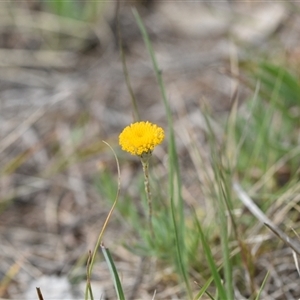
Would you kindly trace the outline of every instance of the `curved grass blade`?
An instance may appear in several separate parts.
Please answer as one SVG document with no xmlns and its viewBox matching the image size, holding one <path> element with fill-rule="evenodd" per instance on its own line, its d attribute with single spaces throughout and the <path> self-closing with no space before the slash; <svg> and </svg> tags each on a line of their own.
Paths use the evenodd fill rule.
<svg viewBox="0 0 300 300">
<path fill-rule="evenodd" d="M 101 249 L 105 259 L 108 266 L 114 282 L 114 286 L 119 300 L 125 300 L 125 298 L 121 282 L 119 278 L 118 273 L 111 255 L 109 249 L 104 247 L 104 246 L 105 245 L 101 244 Z"/>
<path fill-rule="evenodd" d="M 96 256 L 97 252 L 97 248 L 98 249 L 102 240 L 102 237 L 104 233 L 110 219 L 115 207 L 116 207 L 118 201 L 121 185 L 121 176 L 119 162 L 115 152 L 113 149 L 107 142 L 103 141 L 112 151 L 115 157 L 118 173 L 118 185 L 115 199 L 113 204 L 107 216 L 103 226 L 97 240 L 94 250 L 90 259 L 89 264 L 87 270 L 87 278 L 91 278 L 91 276 Z M 90 290 L 91 292 L 91 284 L 89 280 L 87 280 L 86 288 L 85 293 L 85 300 L 88 300 L 88 294 Z M 90 296 L 92 297 L 92 295 L 90 292 Z"/>
<path fill-rule="evenodd" d="M 203 250 L 205 255 L 212 274 L 213 279 L 216 285 L 217 290 L 220 299 L 228 299 L 225 289 L 222 283 L 221 277 L 219 273 L 218 269 L 216 265 L 210 248 L 207 242 L 207 240 L 203 232 L 200 224 L 197 218 L 195 216 L 197 226 L 202 244 Z M 194 210 L 193 209 L 194 214 L 196 214 Z"/>
</svg>

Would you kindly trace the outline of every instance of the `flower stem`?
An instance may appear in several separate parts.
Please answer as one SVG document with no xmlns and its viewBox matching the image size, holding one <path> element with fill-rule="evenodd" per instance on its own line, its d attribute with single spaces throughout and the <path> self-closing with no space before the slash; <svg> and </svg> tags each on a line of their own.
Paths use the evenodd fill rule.
<svg viewBox="0 0 300 300">
<path fill-rule="evenodd" d="M 148 207 L 148 220 L 150 232 L 151 236 L 154 237 L 154 234 L 152 222 L 152 197 L 150 188 L 149 177 L 149 157 L 142 157 L 141 160 L 143 168 L 144 176 L 144 182 L 146 195 L 147 199 Z"/>
</svg>

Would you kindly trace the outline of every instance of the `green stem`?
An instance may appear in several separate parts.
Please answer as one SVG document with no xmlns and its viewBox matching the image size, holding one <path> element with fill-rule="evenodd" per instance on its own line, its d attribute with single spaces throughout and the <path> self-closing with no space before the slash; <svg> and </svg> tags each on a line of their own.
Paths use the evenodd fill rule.
<svg viewBox="0 0 300 300">
<path fill-rule="evenodd" d="M 152 223 L 152 197 L 150 188 L 149 175 L 149 158 L 147 155 L 146 157 L 142 157 L 141 160 L 143 168 L 144 176 L 144 182 L 146 195 L 147 199 L 148 207 L 148 220 L 150 232 L 152 237 L 154 237 L 154 233 Z"/>
</svg>

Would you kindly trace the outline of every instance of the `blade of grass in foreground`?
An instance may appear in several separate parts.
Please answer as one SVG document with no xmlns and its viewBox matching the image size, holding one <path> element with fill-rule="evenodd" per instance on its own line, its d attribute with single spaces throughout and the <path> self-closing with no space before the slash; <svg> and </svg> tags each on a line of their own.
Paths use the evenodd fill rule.
<svg viewBox="0 0 300 300">
<path fill-rule="evenodd" d="M 188 267 L 186 263 L 186 259 L 187 255 L 185 247 L 184 233 L 185 227 L 183 200 L 181 192 L 181 182 L 179 168 L 178 158 L 176 150 L 175 136 L 174 134 L 171 110 L 170 109 L 167 98 L 164 83 L 162 77 L 161 71 L 158 66 L 154 51 L 147 32 L 142 20 L 139 15 L 136 9 L 133 9 L 133 13 L 140 30 L 146 46 L 151 58 L 157 81 L 159 85 L 168 120 L 169 136 L 168 152 L 169 156 L 169 196 L 171 200 L 171 215 L 173 222 L 175 234 L 178 267 L 185 284 L 189 298 L 192 299 L 192 294 L 188 277 Z"/>
<path fill-rule="evenodd" d="M 215 282 L 218 294 L 220 299 L 230 299 L 227 295 L 223 285 L 221 279 L 218 269 L 216 265 L 210 248 L 208 244 L 205 236 L 202 230 L 202 228 L 197 218 L 195 210 L 194 212 L 197 226 L 200 236 L 202 244 L 203 250 L 210 268 L 214 282 Z"/>
<path fill-rule="evenodd" d="M 232 266 L 230 258 L 230 254 L 229 239 L 227 213 L 231 218 L 232 224 L 234 225 L 233 221 L 233 217 L 230 212 L 232 208 L 230 192 L 229 186 L 231 186 L 230 179 L 230 170 L 223 165 L 221 155 L 217 150 L 217 141 L 209 120 L 207 114 L 204 115 L 208 129 L 208 135 L 211 152 L 213 170 L 216 182 L 214 194 L 216 199 L 217 204 L 216 209 L 218 217 L 220 232 L 221 246 L 224 268 L 225 287 L 228 300 L 229 299 L 234 299 L 233 287 L 232 270 Z"/>
<path fill-rule="evenodd" d="M 114 202 L 107 216 L 103 226 L 98 237 L 94 250 L 90 258 L 89 257 L 89 261 L 87 269 L 87 281 L 85 293 L 85 300 L 88 300 L 88 295 L 89 293 L 92 298 L 92 293 L 90 280 L 95 260 L 97 252 L 102 241 L 102 238 L 109 221 L 116 205 L 117 205 L 118 200 L 120 191 L 121 183 L 121 176 L 119 162 L 115 152 L 111 146 L 107 143 L 103 141 L 112 151 L 114 155 L 116 161 L 118 173 L 118 185 Z"/>
<path fill-rule="evenodd" d="M 193 300 L 200 300 L 202 296 L 206 293 L 206 291 L 212 282 L 213 281 L 213 277 L 211 276 L 206 282 L 203 287 L 202 287 L 198 293 L 194 298 Z"/>
<path fill-rule="evenodd" d="M 203 248 L 205 254 L 212 274 L 212 276 L 216 285 L 218 293 L 220 297 L 220 299 L 228 299 L 227 295 L 222 283 L 220 275 L 218 271 L 218 269 L 214 261 L 214 259 L 208 244 L 201 227 L 199 223 L 198 222 L 198 227 Z"/>
<path fill-rule="evenodd" d="M 261 293 L 264 287 L 269 276 L 269 271 L 268 271 L 264 279 L 262 284 L 256 297 L 255 300 L 259 300 L 260 298 Z"/>
<path fill-rule="evenodd" d="M 125 300 L 125 298 L 123 290 L 122 285 L 119 278 L 118 273 L 111 255 L 108 248 L 105 248 L 103 244 L 101 244 L 101 249 L 107 264 L 109 268 L 111 274 L 113 278 L 114 284 L 115 289 L 119 300 Z"/>
</svg>

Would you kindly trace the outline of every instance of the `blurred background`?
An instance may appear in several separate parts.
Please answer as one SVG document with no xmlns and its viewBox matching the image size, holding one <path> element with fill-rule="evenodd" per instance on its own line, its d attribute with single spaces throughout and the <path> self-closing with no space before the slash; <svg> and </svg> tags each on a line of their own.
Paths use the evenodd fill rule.
<svg viewBox="0 0 300 300">
<path fill-rule="evenodd" d="M 165 81 L 168 98 L 172 109 L 187 197 L 191 194 L 193 199 L 202 198 L 197 181 L 193 180 L 193 168 L 182 138 L 182 126 L 197 133 L 197 138 L 205 144 L 200 108 L 204 102 L 215 117 L 222 120 L 228 116 L 233 99 L 239 98 L 240 103 L 253 96 L 253 75 L 258 59 L 289 66 L 298 77 L 300 60 L 300 4 L 293 1 L 270 2 L 260 1 L 167 1 L 151 0 L 121 1 L 118 14 L 116 1 L 63 1 L 29 0 L 0 2 L 0 236 L 0 297 L 8 299 L 36 299 L 34 288 L 38 286 L 56 286 L 55 290 L 61 290 L 58 297 L 75 297 L 85 276 L 84 261 L 86 253 L 93 248 L 111 204 L 100 191 L 107 187 L 95 184 L 100 173 L 109 170 L 113 181 L 118 179 L 114 156 L 102 140 L 107 141 L 117 152 L 122 167 L 122 187 L 137 197 L 132 182 L 140 169 L 139 160 L 119 151 L 118 136 L 123 127 L 131 123 L 133 118 L 130 96 L 124 77 L 120 55 L 117 20 L 118 19 L 129 76 L 142 119 L 166 126 L 167 122 L 151 62 L 132 13 L 132 6 L 138 10 L 148 30 Z M 105 242 L 113 251 L 124 279 L 124 285 L 129 289 L 134 286 L 141 267 L 141 260 L 120 243 L 133 237 L 129 227 L 114 217 L 105 235 Z M 94 280 L 99 283 L 99 292 L 105 291 L 107 299 L 114 299 L 112 283 L 105 263 L 100 262 L 95 268 Z M 151 299 L 154 287 L 144 282 L 135 296 L 141 299 Z M 164 275 L 157 280 L 163 287 L 160 299 L 168 298 L 168 285 L 172 280 L 166 269 Z M 166 143 L 156 150 L 154 161 L 166 162 Z M 45 299 L 50 299 L 50 292 L 43 288 Z M 75 291 L 66 280 L 67 276 L 76 286 Z"/>
</svg>

